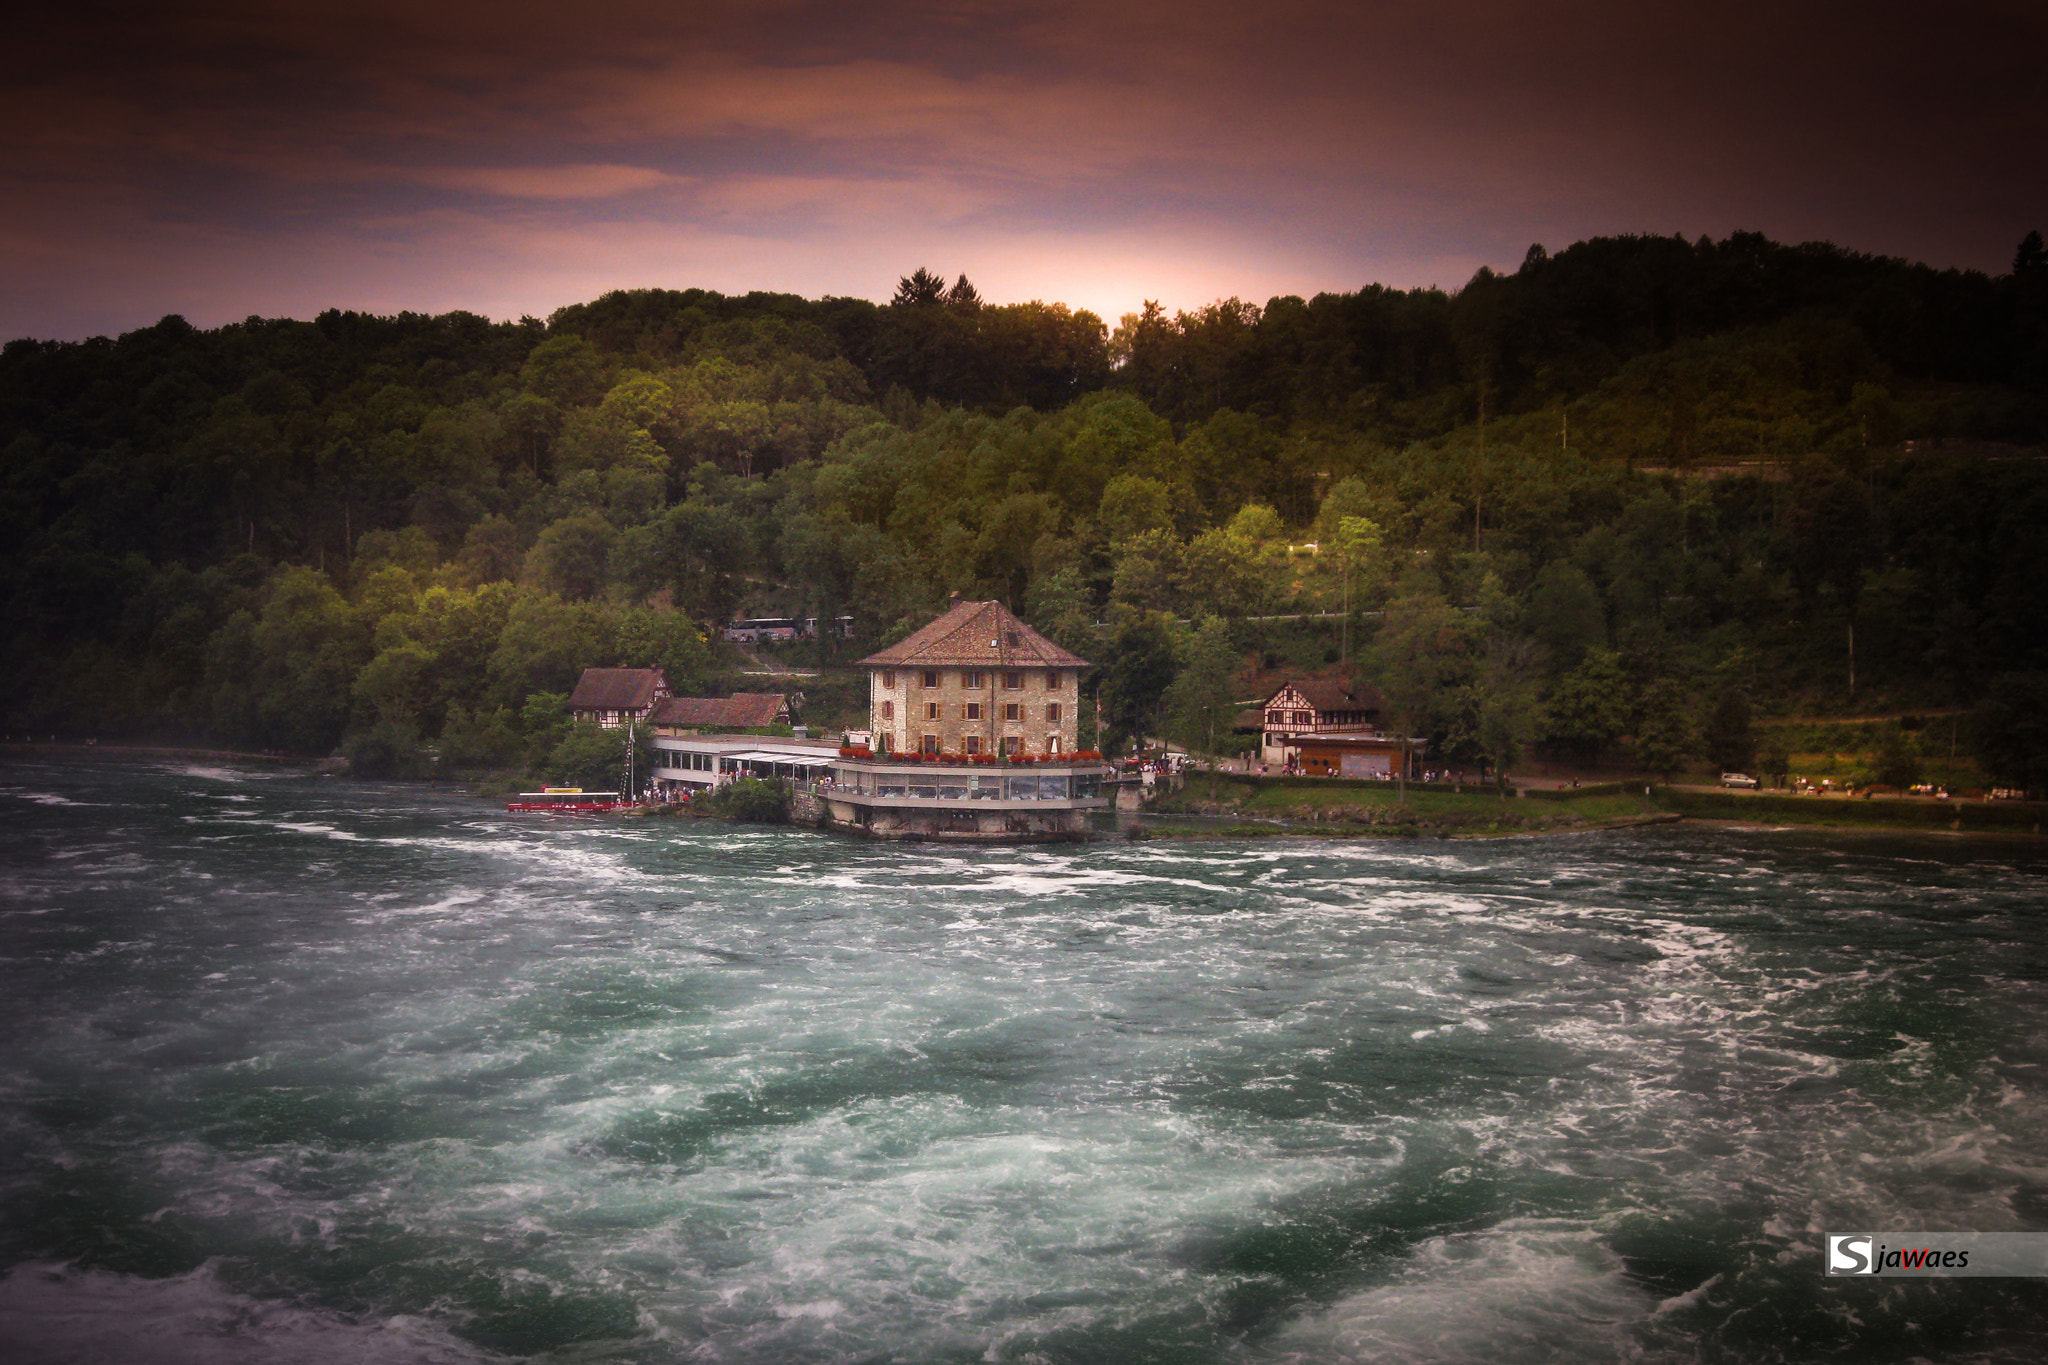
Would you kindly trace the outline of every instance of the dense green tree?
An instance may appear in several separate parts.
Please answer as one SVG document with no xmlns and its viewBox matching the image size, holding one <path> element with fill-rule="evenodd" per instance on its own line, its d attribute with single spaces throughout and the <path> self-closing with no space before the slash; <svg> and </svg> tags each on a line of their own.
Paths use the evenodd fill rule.
<svg viewBox="0 0 2048 1365">
<path fill-rule="evenodd" d="M 1133 474 L 1120 474 L 1110 480 L 1104 489 L 1097 512 L 1098 521 L 1112 544 L 1122 544 L 1149 534 L 1171 534 L 1173 529 L 1172 500 L 1167 487 L 1155 479 Z"/>
<path fill-rule="evenodd" d="M 1464 616 L 1429 585 L 1416 584 L 1389 603 L 1373 645 L 1364 662 L 1364 676 L 1387 701 L 1387 717 L 1396 735 L 1445 737 L 1455 720 L 1454 703 L 1468 676 L 1471 663 L 1469 628 Z M 1400 800 L 1405 803 L 1405 763 L 1397 773 Z"/>
<path fill-rule="evenodd" d="M 1563 559 L 1552 561 L 1539 572 L 1529 594 L 1527 618 L 1536 639 L 1547 648 L 1555 667 L 1573 669 L 1590 650 L 1605 644 L 1607 633 L 1605 615 L 1598 593 L 1581 568 Z"/>
<path fill-rule="evenodd" d="M 565 409 L 594 403 L 604 391 L 605 381 L 604 365 L 593 347 L 579 335 L 556 336 L 541 343 L 527 356 L 521 375 L 523 386 L 530 392 Z"/>
<path fill-rule="evenodd" d="M 1973 746 L 1982 767 L 1998 784 L 2032 793 L 2048 790 L 2048 673 L 2007 673 L 1994 678 L 1970 716 Z"/>
<path fill-rule="evenodd" d="M 1756 746 L 1751 724 L 1751 704 L 1747 693 L 1737 687 L 1726 687 L 1720 692 L 1706 721 L 1702 735 L 1702 743 L 1709 761 L 1721 771 L 1746 772 L 1753 764 Z"/>
<path fill-rule="evenodd" d="M 1478 654 L 1468 682 L 1461 688 L 1461 711 L 1453 743 L 1481 757 L 1490 767 L 1504 800 L 1511 768 L 1520 762 L 1529 745 L 1543 733 L 1546 721 L 1541 694 L 1541 674 L 1537 662 L 1538 649 L 1527 639 L 1497 634 L 1487 639 Z"/>
<path fill-rule="evenodd" d="M 208 664 L 217 727 L 240 742 L 301 753 L 328 753 L 338 743 L 349 716 L 352 681 L 368 650 L 364 631 L 341 594 L 310 568 L 285 569 L 271 581 L 260 614 L 237 613 L 216 635 Z"/>
<path fill-rule="evenodd" d="M 413 727 L 414 734 L 435 700 L 433 671 L 437 661 L 433 651 L 411 640 L 401 640 L 379 651 L 356 675 L 353 693 L 361 708 L 375 720 Z"/>
<path fill-rule="evenodd" d="M 502 706 L 474 712 L 460 705 L 449 708 L 440 740 L 438 757 L 443 768 L 452 771 L 504 768 L 517 763 L 525 749 L 525 740 L 519 731 L 510 709 Z"/>
<path fill-rule="evenodd" d="M 343 742 L 341 750 L 351 776 L 368 779 L 416 779 L 430 776 L 433 766 L 432 759 L 421 744 L 417 729 L 410 721 L 384 718 L 351 733 Z"/>
<path fill-rule="evenodd" d="M 746 521 L 736 509 L 702 496 L 692 496 L 670 506 L 658 516 L 625 532 L 616 548 L 614 563 L 624 584 L 641 597 L 666 589 L 677 607 L 715 624 L 732 618 L 740 597 L 739 576 L 755 565 L 756 549 Z"/>
<path fill-rule="evenodd" d="M 1169 736 L 1189 751 L 1218 756 L 1241 706 L 1236 677 L 1241 658 L 1224 620 L 1212 615 L 1201 618 L 1184 639 L 1177 673 L 1164 694 Z"/>
<path fill-rule="evenodd" d="M 1040 632 L 1056 644 L 1084 658 L 1089 658 L 1099 652 L 1093 626 L 1094 615 L 1083 576 L 1077 568 L 1065 568 L 1039 578 L 1032 585 L 1026 604 L 1026 614 Z"/>
<path fill-rule="evenodd" d="M 471 585 L 512 580 L 517 577 L 523 565 L 527 548 L 516 525 L 502 515 L 492 514 L 480 519 L 468 528 L 456 561 L 461 578 Z"/>
<path fill-rule="evenodd" d="M 2044 245 L 2042 233 L 2038 230 L 2030 230 L 2018 245 L 2012 268 L 2012 275 L 2025 276 L 2048 269 L 2048 245 Z"/>
<path fill-rule="evenodd" d="M 1236 621 L 1258 610 L 1270 593 L 1273 566 L 1263 547 L 1236 534 L 1229 526 L 1210 529 L 1190 541 L 1179 553 L 1179 598 L 1200 611 Z"/>
<path fill-rule="evenodd" d="M 1383 537 L 1379 525 L 1367 518 L 1347 515 L 1341 518 L 1334 527 L 1324 548 L 1338 565 L 1343 581 L 1343 616 L 1340 661 L 1348 657 L 1352 618 L 1356 609 L 1353 592 L 1355 586 L 1361 587 L 1376 577 Z"/>
<path fill-rule="evenodd" d="M 598 597 L 605 589 L 609 556 L 618 537 L 616 529 L 605 518 L 591 511 L 560 518 L 542 530 L 527 559 L 526 576 L 541 588 L 574 602 Z"/>
<path fill-rule="evenodd" d="M 324 751 L 388 724 L 444 749 L 479 717 L 651 649 L 709 683 L 714 648 L 627 639 L 634 610 L 690 617 L 698 630 L 738 614 L 852 614 L 870 643 L 923 622 L 949 589 L 1052 612 L 1079 653 L 1104 654 L 1088 625 L 1103 603 L 1197 615 L 1310 617 L 1345 605 L 1336 555 L 1283 556 L 1289 538 L 1333 545 L 1348 517 L 1379 526 L 1385 564 L 1423 572 L 1469 644 L 1415 725 L 1450 740 L 1487 653 L 1468 642 L 1524 633 L 1543 644 L 1556 744 L 1606 744 L 1607 723 L 1572 715 L 1576 671 L 1607 646 L 1638 676 L 1714 677 L 1739 652 L 1758 705 L 1823 713 L 1871 695 L 1890 711 L 1973 705 L 1999 675 L 2047 672 L 2048 466 L 2013 455 L 2048 436 L 2048 273 L 2027 245 L 1999 278 L 1739 234 L 1721 241 L 1623 236 L 1529 255 L 1514 274 L 1481 273 L 1459 291 L 1380 289 L 1136 314 L 1108 340 L 1097 318 L 1050 303 L 998 304 L 929 271 L 893 304 L 680 290 L 622 290 L 539 321 L 496 324 L 469 314 L 254 319 L 204 331 L 174 317 L 124 336 L 77 343 L 10 341 L 0 355 L 0 711 L 15 724 Z M 1315 666 L 1328 647 L 1315 624 L 1244 626 L 1278 667 Z M 1474 475 L 1483 378 L 1485 469 Z"/>
<path fill-rule="evenodd" d="M 491 697 L 496 704 L 519 705 L 534 693 L 559 692 L 565 695 L 593 660 L 613 658 L 615 639 L 610 620 L 602 611 L 589 605 L 566 603 L 543 596 L 523 595 L 510 605 L 506 621 L 487 665 Z"/>
<path fill-rule="evenodd" d="M 1923 764 L 1919 747 L 1913 735 L 1896 722 L 1881 727 L 1874 775 L 1877 782 L 1904 790 L 1920 782 Z"/>
<path fill-rule="evenodd" d="M 705 802 L 705 808 L 712 814 L 726 819 L 747 823 L 778 824 L 788 822 L 788 790 L 783 782 L 749 778 L 738 778 L 718 788 Z"/>
<path fill-rule="evenodd" d="M 615 617 L 613 655 L 616 667 L 661 668 L 678 694 L 686 695 L 701 692 L 708 684 L 713 664 L 705 635 L 686 614 L 649 608 L 621 610 Z"/>
<path fill-rule="evenodd" d="M 578 722 L 569 727 L 548 753 L 541 772 L 549 785 L 580 787 L 587 791 L 625 791 L 628 735 L 624 729 L 612 729 L 585 722 Z M 643 774 L 647 771 L 643 763 L 638 770 Z"/>
<path fill-rule="evenodd" d="M 1130 536 L 1119 542 L 1112 584 L 1111 601 L 1121 607 L 1142 612 L 1170 610 L 1179 604 L 1179 589 L 1187 577 L 1183 564 L 1183 548 L 1168 531 L 1155 529 Z"/>
<path fill-rule="evenodd" d="M 1285 538 L 1286 527 L 1278 512 L 1270 505 L 1253 502 L 1244 504 L 1231 518 L 1226 528 L 1230 534 L 1246 544 L 1263 547 L 1271 547 Z"/>
<path fill-rule="evenodd" d="M 537 768 L 570 731 L 573 722 L 568 710 L 568 693 L 536 690 L 525 695 L 518 714 L 518 728 L 531 764 Z"/>
<path fill-rule="evenodd" d="M 1651 683 L 1643 692 L 1635 733 L 1635 754 L 1639 763 L 1669 782 L 1675 774 L 1690 764 L 1699 752 L 1699 741 L 1692 694 L 1680 680 L 1664 678 Z"/>
<path fill-rule="evenodd" d="M 1762 777 L 1767 778 L 1773 787 L 1782 786 L 1791 769 L 1791 757 L 1786 739 L 1781 731 L 1773 730 L 1766 734 L 1759 746 L 1756 760 Z"/>
<path fill-rule="evenodd" d="M 1384 528 L 1391 526 L 1398 517 L 1399 501 L 1387 496 L 1360 477 L 1350 476 L 1335 483 L 1323 497 L 1311 530 L 1319 540 L 1335 540 L 1345 518 L 1362 518 Z"/>
<path fill-rule="evenodd" d="M 1578 666 L 1558 680 L 1548 700 L 1546 739 L 1550 745 L 1587 761 L 1595 761 L 1628 730 L 1633 709 L 1633 690 L 1617 656 L 1610 651 L 1596 649 L 1589 652 Z"/>
<path fill-rule="evenodd" d="M 1125 743 L 1140 744 L 1156 730 L 1164 694 L 1176 676 L 1175 627 L 1172 617 L 1161 612 L 1127 611 L 1121 615 L 1104 650 L 1098 695 L 1106 748 L 1120 748 Z"/>
</svg>

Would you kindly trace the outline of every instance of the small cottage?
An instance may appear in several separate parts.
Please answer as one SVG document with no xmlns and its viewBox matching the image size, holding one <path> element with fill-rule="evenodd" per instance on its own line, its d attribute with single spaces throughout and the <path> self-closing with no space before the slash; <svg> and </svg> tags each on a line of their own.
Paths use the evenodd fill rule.
<svg viewBox="0 0 2048 1365">
<path fill-rule="evenodd" d="M 1259 710 L 1262 761 L 1313 776 L 1393 777 L 1405 761 L 1411 765 L 1422 750 L 1421 741 L 1382 732 L 1385 701 L 1371 686 L 1356 690 L 1331 680 L 1291 681 L 1276 689 Z"/>
<path fill-rule="evenodd" d="M 569 709 L 574 719 L 614 728 L 633 722 L 644 722 L 656 704 L 673 696 L 672 690 L 663 670 L 627 668 L 586 668 L 569 699 Z"/>
</svg>

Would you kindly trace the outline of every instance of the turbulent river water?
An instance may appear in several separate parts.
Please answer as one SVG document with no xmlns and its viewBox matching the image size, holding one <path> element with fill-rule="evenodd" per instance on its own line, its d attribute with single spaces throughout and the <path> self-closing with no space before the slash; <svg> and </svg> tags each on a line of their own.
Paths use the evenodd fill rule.
<svg viewBox="0 0 2048 1365">
<path fill-rule="evenodd" d="M 806 832 L 682 822 L 513 817 L 472 797 L 278 771 L 15 763 L 0 770 L 0 1346 L 8 1361 L 1203 1362 L 1931 1359 L 2036 1361 L 2048 1352 L 2048 1280 L 1824 1281 L 1822 1231 L 2048 1229 L 2048 867 L 2027 845 L 1681 828 L 1504 841 L 1161 841 L 983 850 L 880 846 Z"/>
</svg>

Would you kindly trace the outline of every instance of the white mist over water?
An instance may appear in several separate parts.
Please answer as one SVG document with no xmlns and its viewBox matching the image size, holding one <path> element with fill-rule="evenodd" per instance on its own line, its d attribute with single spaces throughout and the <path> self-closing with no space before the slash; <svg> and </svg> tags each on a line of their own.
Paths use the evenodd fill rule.
<svg viewBox="0 0 2048 1365">
<path fill-rule="evenodd" d="M 0 1336 L 17 1358 L 55 1360 L 1179 1361 L 2037 1359 L 2048 1299 L 2034 1282 L 1977 1280 L 1845 1287 L 1818 1277 L 1824 1228 L 2048 1228 L 2047 865 L 2021 847 L 1673 830 L 1547 840 L 1157 843 L 959 852 L 704 823 L 523 820 L 447 793 L 228 769 L 15 766 L 0 789 Z"/>
</svg>

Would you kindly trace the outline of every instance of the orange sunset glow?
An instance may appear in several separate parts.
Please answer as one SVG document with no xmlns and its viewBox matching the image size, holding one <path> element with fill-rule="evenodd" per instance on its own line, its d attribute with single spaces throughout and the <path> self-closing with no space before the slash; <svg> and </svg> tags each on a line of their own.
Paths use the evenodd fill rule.
<svg viewBox="0 0 2048 1365">
<path fill-rule="evenodd" d="M 605 3 L 590 5 L 96 5 L 35 15 L 10 33 L 0 168 L 0 333 L 68 338 L 135 327 L 176 311 L 205 326 L 251 314 L 307 316 L 324 307 L 539 315 L 612 288 L 656 285 L 883 298 L 913 265 L 969 272 L 991 300 L 1053 299 L 1114 319 L 1152 297 L 1170 308 L 1383 283 L 1459 285 L 1479 264 L 1513 265 L 1528 245 L 1623 231 L 1721 235 L 1740 228 L 1956 266 L 1996 269 L 2044 209 L 2042 18 L 2034 6 L 1736 5 L 1699 13 L 1610 4 L 1018 4 Z"/>
</svg>

